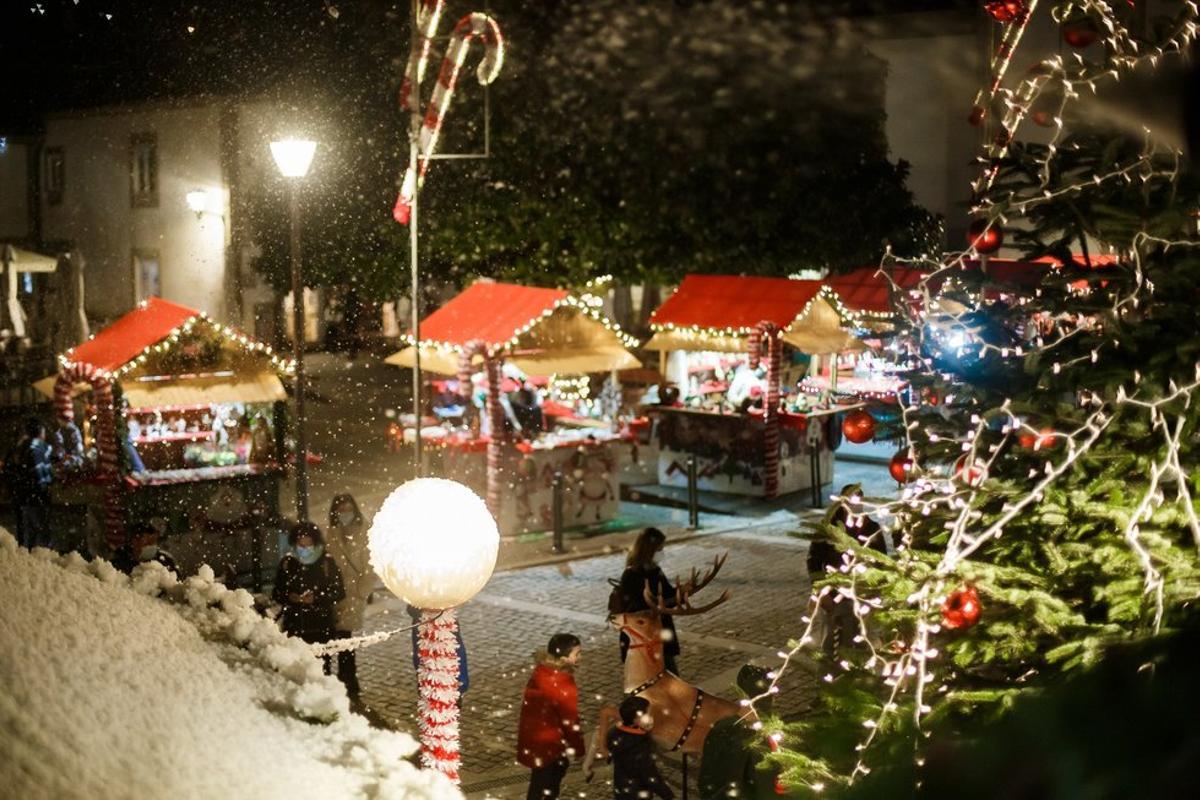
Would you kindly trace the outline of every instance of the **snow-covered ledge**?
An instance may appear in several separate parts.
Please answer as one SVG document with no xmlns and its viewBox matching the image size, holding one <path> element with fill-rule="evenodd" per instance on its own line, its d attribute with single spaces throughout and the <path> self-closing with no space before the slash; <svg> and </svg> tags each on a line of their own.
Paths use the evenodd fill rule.
<svg viewBox="0 0 1200 800">
<path fill-rule="evenodd" d="M 287 636 L 254 609 L 250 594 L 215 583 L 210 568 L 181 582 L 157 563 L 141 565 L 129 578 L 100 558 L 89 562 L 76 553 L 60 556 L 48 550 L 24 551 L 7 531 L 0 531 L 0 783 L 12 797 L 57 798 L 122 796 L 147 798 L 280 797 L 462 798 L 456 788 L 440 773 L 419 770 L 409 760 L 418 745 L 408 734 L 372 729 L 364 718 L 351 712 L 342 684 L 322 672 L 321 663 L 302 641 Z"/>
</svg>

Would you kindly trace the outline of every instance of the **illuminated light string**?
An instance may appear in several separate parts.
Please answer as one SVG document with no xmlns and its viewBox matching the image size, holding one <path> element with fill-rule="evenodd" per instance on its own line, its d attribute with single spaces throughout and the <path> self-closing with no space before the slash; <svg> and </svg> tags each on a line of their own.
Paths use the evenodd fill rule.
<svg viewBox="0 0 1200 800">
<path fill-rule="evenodd" d="M 497 352 L 508 350 L 517 346 L 521 337 L 565 305 L 579 310 L 593 320 L 602 324 L 605 329 L 615 334 L 623 346 L 632 348 L 640 346 L 640 340 L 625 332 L 619 325 L 604 316 L 593 302 L 574 296 L 568 296 L 559 300 L 542 312 L 517 328 L 508 340 L 497 345 Z M 447 352 L 462 353 L 465 346 L 456 343 L 427 339 L 423 339 L 420 343 L 421 348 L 430 348 Z M 411 333 L 400 337 L 405 344 L 414 345 L 415 341 Z"/>
<path fill-rule="evenodd" d="M 271 347 L 248 337 L 243 333 L 213 320 L 202 312 L 189 318 L 184 322 L 170 331 L 161 339 L 144 347 L 140 353 L 113 370 L 100 370 L 101 376 L 114 381 L 145 363 L 151 356 L 167 352 L 185 335 L 191 332 L 198 322 L 205 323 L 226 341 L 237 345 L 247 350 L 267 356 L 274 367 L 285 375 L 294 374 L 295 364 L 293 360 L 281 357 L 273 351 Z M 57 357 L 60 368 L 66 368 L 76 363 L 73 358 L 76 348 L 71 348 Z M 89 336 L 89 342 L 96 336 Z M 139 307 L 146 306 L 144 301 Z"/>
<path fill-rule="evenodd" d="M 1077 392 L 1079 405 L 1092 408 L 1084 423 L 1074 431 L 1041 431 L 1011 415 L 1006 401 L 999 409 L 1010 414 L 1001 442 L 989 446 L 987 456 L 977 452 L 986 426 L 980 413 L 964 436 L 948 438 L 959 443 L 966 456 L 963 472 L 980 465 L 985 474 L 1013 435 L 1034 434 L 1036 453 L 1044 436 L 1063 446 L 1064 455 L 1056 464 L 1048 457 L 1041 470 L 1030 469 L 1031 488 L 1020 499 L 1004 504 L 999 517 L 981 533 L 970 533 L 971 525 L 983 517 L 974 504 L 986 479 L 975 481 L 918 474 L 896 501 L 865 504 L 863 513 L 887 513 L 895 517 L 896 550 L 902 571 L 911 561 L 911 536 L 905 529 L 906 521 L 944 507 L 955 512 L 946 524 L 949 540 L 936 568 L 907 600 L 919 612 L 914 634 L 893 656 L 876 649 L 867 630 L 867 615 L 882 604 L 879 598 L 859 598 L 856 576 L 867 570 L 857 549 L 845 552 L 839 571 L 849 579 L 847 585 L 823 586 L 809 595 L 814 609 L 833 590 L 845 602 L 851 602 L 861 640 L 869 648 L 868 669 L 878 669 L 890 691 L 877 716 L 862 721 L 867 733 L 857 746 L 858 757 L 849 782 L 871 772 L 866 758 L 887 714 L 897 712 L 900 693 L 912 691 L 914 721 L 918 729 L 931 708 L 929 690 L 945 693 L 949 688 L 928 665 L 939 656 L 929 637 L 942 629 L 935 619 L 953 575 L 983 546 L 1001 536 L 1006 525 L 1019 516 L 1096 444 L 1117 416 L 1117 407 L 1140 407 L 1149 414 L 1152 428 L 1162 436 L 1165 451 L 1152 465 L 1134 512 L 1123 528 L 1121 535 L 1142 569 L 1144 590 L 1154 603 L 1153 630 L 1160 630 L 1165 606 L 1165 580 L 1142 537 L 1139 525 L 1165 502 L 1163 485 L 1173 480 L 1196 548 L 1200 553 L 1200 526 L 1179 449 L 1186 421 L 1181 413 L 1173 422 L 1166 417 L 1167 406 L 1193 403 L 1200 388 L 1200 364 L 1195 365 L 1192 381 L 1182 386 L 1172 382 L 1164 396 L 1152 397 L 1140 393 L 1140 375 L 1135 374 L 1132 389 L 1120 388 L 1110 402 L 1091 390 Z M 916 288 L 904 290 L 892 283 L 896 295 L 922 300 L 920 305 L 897 310 L 915 330 L 914 354 L 932 333 L 924 323 L 936 307 L 932 286 L 965 267 L 973 248 L 936 263 L 926 259 L 898 259 L 888 252 L 884 260 L 935 266 Z M 1153 64 L 1168 51 L 1179 51 L 1196 36 L 1197 3 L 1188 1 L 1171 41 L 1140 56 L 1118 56 L 1110 62 L 1120 67 L 1072 81 L 1094 89 L 1098 80 L 1116 77 L 1148 60 Z M 1141 159 L 1103 176 L 1095 176 L 1072 187 L 1043 193 L 1016 206 L 1019 211 L 1112 180 L 1177 180 L 1180 166 L 1178 154 L 1174 170 L 1149 169 L 1153 155 L 1148 149 Z M 1143 247 L 1154 243 L 1165 248 L 1198 246 L 1195 241 L 1168 241 L 1142 233 L 1135 236 L 1128 258 L 1136 279 L 1130 294 L 1114 296 L 1112 312 L 1118 315 L 1138 307 L 1144 293 L 1153 293 L 1153 285 L 1143 277 Z M 1085 331 L 1099 331 L 1093 319 L 1052 319 L 1059 338 L 1038 336 L 1001 354 L 1021 358 L 1040 354 Z M 813 641 L 814 612 L 794 648 L 778 653 L 783 662 L 773 673 L 767 691 L 747 701 L 752 705 L 776 692 L 787 669 Z M 1085 7 L 1098 13 L 1112 35 L 1111 47 L 1136 51 L 1134 40 L 1110 18 L 1105 6 L 1089 2 Z M 901 405 L 907 451 L 916 465 L 916 405 Z M 1084 361 L 1099 362 L 1100 346 L 1085 355 L 1055 366 L 1052 371 Z M 1031 103 L 1014 104 L 1012 119 L 1019 123 Z M 988 186 L 995 173 L 990 167 L 975 187 Z M 930 370 L 933 365 L 919 357 L 908 364 Z M 965 312 L 937 316 L 960 323 Z M 947 437 L 926 433 L 928 441 L 947 441 Z M 1046 162 L 1054 160 L 1058 150 L 1050 148 Z M 1066 100 L 1078 97 L 1069 85 Z M 1039 173 L 1045 187 L 1049 171 Z"/>
<path fill-rule="evenodd" d="M 852 309 L 845 304 L 840 296 L 832 287 L 822 286 L 818 292 L 810 299 L 783 330 L 806 318 L 817 300 L 824 300 L 829 302 L 843 322 L 847 322 L 857 328 L 862 328 L 864 319 L 872 319 L 885 320 L 894 318 L 894 314 L 886 312 L 875 312 Z M 663 323 L 651 321 L 650 327 L 653 332 L 667 332 L 684 337 L 695 338 L 718 337 L 740 338 L 752 335 L 756 331 L 756 326 L 704 326 L 697 324 L 680 324 L 669 322 Z"/>
<path fill-rule="evenodd" d="M 1153 66 L 1168 54 L 1184 52 L 1197 35 L 1197 3 L 1193 0 L 1186 0 L 1173 30 L 1163 42 L 1135 56 L 1126 54 L 1140 52 L 1144 48 L 1114 16 L 1106 3 L 1088 2 L 1080 4 L 1073 3 L 1051 11 L 1060 25 L 1076 9 L 1081 9 L 1093 19 L 1098 19 L 1107 32 L 1102 41 L 1110 55 L 1107 63 L 1093 69 L 1078 53 L 1072 54 L 1078 67 L 1069 74 L 1059 55 L 1040 62 L 1033 76 L 1022 81 L 1015 90 L 1002 89 L 997 82 L 991 96 L 1003 97 L 1007 109 L 1002 123 L 1003 135 L 988 145 L 991 162 L 1006 155 L 1016 129 L 1028 114 L 1050 77 L 1058 78 L 1063 86 L 1057 112 L 1052 118 L 1054 129 L 1047 147 L 1049 152 L 1041 167 L 1043 182 L 1049 181 L 1049 162 L 1053 157 L 1063 130 L 1063 111 L 1070 100 L 1078 98 L 1077 85 L 1084 85 L 1094 93 L 1102 80 L 1118 80 L 1123 72 L 1130 72 L 1145 62 Z M 999 170 L 990 165 L 972 186 L 978 195 L 987 191 Z M 1021 21 L 1022 28 L 1030 17 L 1029 13 Z M 1036 2 L 1029 5 L 1031 13 Z M 997 63 L 993 59 L 993 73 Z"/>
</svg>

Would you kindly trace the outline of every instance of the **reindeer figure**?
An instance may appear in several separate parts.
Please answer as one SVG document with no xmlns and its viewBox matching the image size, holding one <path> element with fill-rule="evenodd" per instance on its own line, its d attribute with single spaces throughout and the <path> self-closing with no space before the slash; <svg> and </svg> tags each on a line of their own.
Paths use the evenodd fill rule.
<svg viewBox="0 0 1200 800">
<path fill-rule="evenodd" d="M 626 695 L 640 695 L 650 703 L 654 726 L 650 734 L 658 749 L 700 755 L 708 732 L 719 719 L 740 714 L 737 703 L 709 695 L 665 669 L 663 655 L 662 616 L 698 615 L 710 611 L 728 600 L 731 593 L 726 589 L 716 600 L 701 606 L 693 606 L 690 598 L 714 579 L 725 562 L 727 553 L 714 558 L 712 566 L 702 577 L 694 568 L 688 581 L 677 581 L 676 602 L 669 606 L 662 595 L 654 596 L 647 584 L 642 591 L 646 607 L 635 609 L 616 583 L 609 600 L 610 620 L 615 627 L 629 636 L 630 643 L 625 663 L 624 690 Z M 590 772 L 591 761 L 597 756 L 607 758 L 604 736 L 616 716 L 615 708 L 607 707 L 601 710 L 596 737 L 585 764 L 585 772 Z"/>
</svg>

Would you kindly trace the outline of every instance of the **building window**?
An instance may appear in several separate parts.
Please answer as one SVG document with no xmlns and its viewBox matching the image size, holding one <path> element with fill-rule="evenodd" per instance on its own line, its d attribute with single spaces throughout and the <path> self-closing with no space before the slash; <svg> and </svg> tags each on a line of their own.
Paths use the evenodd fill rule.
<svg viewBox="0 0 1200 800">
<path fill-rule="evenodd" d="M 133 261 L 135 282 L 136 302 L 140 302 L 148 298 L 161 296 L 161 286 L 159 257 L 157 252 L 137 250 L 133 254 Z"/>
<path fill-rule="evenodd" d="M 133 207 L 154 207 L 158 205 L 158 182 L 157 139 L 154 133 L 141 133 L 132 135 L 131 142 L 131 203 Z"/>
<path fill-rule="evenodd" d="M 49 147 L 44 151 L 43 170 L 43 187 L 46 198 L 46 202 L 50 205 L 58 205 L 62 202 L 65 186 L 65 166 L 63 149 L 59 147 Z"/>
</svg>

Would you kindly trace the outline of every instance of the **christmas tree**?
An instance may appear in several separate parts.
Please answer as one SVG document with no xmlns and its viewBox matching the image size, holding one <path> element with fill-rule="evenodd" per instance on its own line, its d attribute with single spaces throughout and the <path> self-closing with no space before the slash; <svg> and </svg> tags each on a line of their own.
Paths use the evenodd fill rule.
<svg viewBox="0 0 1200 800">
<path fill-rule="evenodd" d="M 1147 25 L 1139 3 L 1027 2 L 986 3 L 1003 28 L 990 82 L 970 120 L 991 130 L 976 186 L 971 248 L 936 264 L 915 264 L 930 271 L 918 290 L 898 296 L 899 345 L 910 369 L 912 397 L 903 409 L 904 447 L 897 459 L 910 477 L 897 501 L 866 504 L 865 512 L 886 521 L 896 546 L 890 556 L 828 524 L 816 527 L 843 550 L 841 566 L 813 585 L 815 613 L 777 676 L 815 657 L 821 689 L 816 709 L 801 722 L 764 721 L 779 741 L 785 783 L 795 796 L 908 796 L 920 785 L 933 797 L 933 777 L 946 754 L 966 743 L 963 758 L 979 757 L 1002 729 L 1020 737 L 1024 718 L 1061 726 L 1067 697 L 1094 696 L 1096 705 L 1111 701 L 1094 688 L 1137 686 L 1152 694 L 1177 684 L 1155 675 L 1179 630 L 1188 628 L 1188 608 L 1200 595 L 1200 336 L 1200 243 L 1196 219 L 1200 180 L 1183 152 L 1148 129 L 1137 136 L 1073 114 L 1084 98 L 1179 60 L 1196 36 L 1197 4 L 1173 3 L 1175 18 Z M 1033 14 L 1052 14 L 1070 48 L 1015 78 L 1004 73 Z M 840 613 L 850 629 L 832 658 L 820 656 L 814 625 Z M 1037 270 L 1012 268 L 977 256 L 997 250 L 1007 237 Z M 1098 796 L 1132 796 L 1115 774 L 1089 776 Z M 1069 781 L 1046 778 L 1032 796 L 1066 795 Z M 1117 728 L 1117 752 L 1138 748 L 1140 733 Z M 1022 141 L 1025 123 L 1045 127 L 1041 144 Z M 1019 784 L 1022 776 L 998 771 L 993 786 Z M 1160 759 L 1185 757 L 1167 747 Z M 1196 737 L 1172 739 L 1181 748 Z"/>
</svg>

